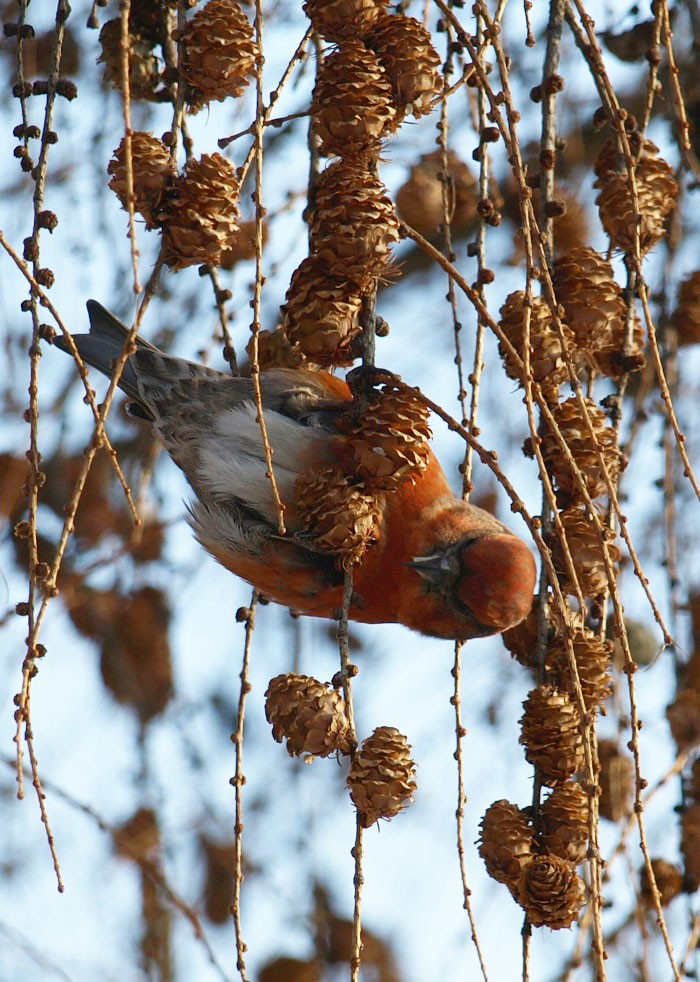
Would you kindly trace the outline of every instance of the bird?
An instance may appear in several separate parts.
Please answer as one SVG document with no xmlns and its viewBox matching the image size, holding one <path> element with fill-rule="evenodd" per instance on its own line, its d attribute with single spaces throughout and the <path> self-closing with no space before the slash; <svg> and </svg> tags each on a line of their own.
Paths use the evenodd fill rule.
<svg viewBox="0 0 700 982">
<path fill-rule="evenodd" d="M 295 510 L 295 485 L 300 474 L 342 464 L 344 435 L 337 422 L 355 396 L 346 381 L 327 372 L 281 366 L 259 372 L 264 417 L 280 497 L 285 506 L 285 535 L 279 533 L 278 514 L 259 425 L 252 378 L 232 375 L 163 352 L 136 336 L 117 384 L 128 396 L 127 411 L 148 426 L 187 479 L 195 495 L 187 518 L 200 545 L 223 566 L 261 593 L 296 614 L 335 619 L 343 601 L 344 575 L 333 556 L 314 548 L 313 533 L 303 527 Z M 399 623 L 426 636 L 459 641 L 497 634 L 522 622 L 532 606 L 537 566 L 527 543 L 490 513 L 455 496 L 431 448 L 423 472 L 380 497 L 379 534 L 353 569 L 353 589 L 349 619 L 366 624 Z M 71 335 L 82 360 L 110 378 L 127 341 L 129 329 L 95 300 L 87 301 L 90 333 Z M 69 354 L 73 349 L 67 335 L 56 335 L 53 344 Z"/>
</svg>

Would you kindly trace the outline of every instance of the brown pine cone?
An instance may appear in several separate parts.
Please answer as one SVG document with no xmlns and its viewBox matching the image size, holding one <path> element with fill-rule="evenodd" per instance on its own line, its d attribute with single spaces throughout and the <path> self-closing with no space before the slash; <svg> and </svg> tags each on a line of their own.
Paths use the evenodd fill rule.
<svg viewBox="0 0 700 982">
<path fill-rule="evenodd" d="M 365 739 L 352 761 L 347 781 L 351 798 L 357 809 L 363 827 L 368 828 L 380 819 L 391 819 L 406 807 L 413 799 L 417 786 L 415 778 L 415 764 L 410 757 L 410 747 L 405 736 L 393 727 L 377 727 L 371 736 Z"/>
<path fill-rule="evenodd" d="M 553 277 L 553 285 L 558 299 L 564 308 L 566 321 L 574 334 L 576 346 L 592 368 L 609 377 L 618 378 L 627 372 L 639 370 L 644 364 L 644 335 L 640 319 L 635 315 L 630 339 L 625 346 L 627 312 L 622 290 L 615 280 L 612 266 L 607 259 L 591 248 L 582 247 L 573 249 L 556 260 Z"/>
<path fill-rule="evenodd" d="M 147 228 L 154 228 L 158 222 L 161 203 L 164 195 L 175 179 L 174 164 L 167 147 L 149 132 L 134 131 L 131 136 L 131 149 L 134 208 L 145 220 Z M 126 152 L 125 139 L 122 139 L 106 169 L 111 176 L 109 186 L 119 198 L 124 210 L 128 210 L 128 193 L 126 171 Z"/>
<path fill-rule="evenodd" d="M 570 927 L 577 919 L 585 900 L 584 886 L 572 863 L 553 855 L 551 856 L 535 856 L 523 870 L 520 879 L 518 894 L 518 901 L 525 911 L 529 921 L 535 927 L 545 926 L 555 930 Z"/>
<path fill-rule="evenodd" d="M 304 0 L 303 9 L 316 31 L 327 41 L 340 42 L 346 39 L 364 38 L 388 6 L 389 0 Z"/>
<path fill-rule="evenodd" d="M 376 163 L 370 156 L 360 156 L 335 160 L 320 174 L 315 189 L 314 200 L 309 219 L 310 247 L 328 267 L 332 275 L 360 282 L 369 278 L 372 285 L 387 269 L 391 260 L 391 245 L 399 239 L 399 224 L 391 199 L 376 174 Z"/>
<path fill-rule="evenodd" d="M 563 345 L 554 325 L 550 309 L 542 297 L 533 297 L 530 304 L 529 339 L 530 370 L 533 380 L 539 383 L 548 398 L 554 398 L 559 387 L 570 377 L 563 356 Z M 518 355 L 524 360 L 527 299 L 525 291 L 516 291 L 509 295 L 500 310 L 500 326 Z M 499 352 L 504 361 L 507 375 L 523 385 L 522 370 L 503 344 L 499 341 Z M 564 344 L 569 344 L 572 335 L 567 325 L 562 325 Z"/>
<path fill-rule="evenodd" d="M 534 830 L 527 814 L 517 806 L 502 798 L 491 804 L 486 811 L 480 823 L 479 853 L 485 864 L 488 874 L 497 881 L 506 885 L 516 898 L 522 871 L 530 860 L 535 850 Z"/>
<path fill-rule="evenodd" d="M 637 156 L 634 168 L 637 189 L 638 209 L 634 204 L 629 177 L 623 161 L 614 155 L 614 145 L 609 143 L 602 150 L 596 170 L 598 177 L 593 186 L 601 190 L 596 200 L 603 226 L 614 246 L 628 253 L 635 251 L 636 229 L 639 228 L 639 245 L 640 255 L 647 253 L 666 233 L 665 224 L 666 220 L 675 207 L 679 189 L 671 167 L 662 159 L 658 157 L 658 147 L 650 141 L 644 141 Z"/>
<path fill-rule="evenodd" d="M 236 98 L 242 94 L 250 79 L 256 72 L 257 46 L 253 39 L 253 29 L 237 0 L 209 0 L 188 22 L 178 37 L 182 52 L 178 70 L 186 83 L 186 101 L 192 112 L 196 112 L 212 101 L 221 101 L 228 97 Z"/>
<path fill-rule="evenodd" d="M 382 14 L 366 38 L 366 43 L 376 54 L 390 81 L 395 105 L 400 119 L 408 112 L 417 118 L 430 112 L 434 101 L 441 94 L 443 86 L 440 71 L 441 60 L 433 46 L 430 34 L 416 19 L 399 14 Z"/>
<path fill-rule="evenodd" d="M 311 111 L 315 121 L 322 154 L 345 157 L 362 152 L 378 153 L 383 138 L 393 131 L 397 124 L 391 86 L 386 72 L 374 54 L 360 40 L 347 40 L 325 60 L 319 72 L 313 96 Z"/>
<path fill-rule="evenodd" d="M 541 809 L 542 829 L 542 840 L 548 852 L 577 866 L 586 860 L 588 844 L 589 798 L 582 785 L 576 782 L 567 782 L 556 787 L 543 804 Z"/>
<path fill-rule="evenodd" d="M 550 685 L 541 685 L 530 691 L 523 705 L 525 713 L 520 720 L 521 730 L 520 742 L 525 748 L 525 756 L 530 763 L 537 767 L 543 784 L 553 787 L 567 780 L 583 768 L 585 759 L 583 743 L 581 715 L 577 706 L 566 691 L 560 691 Z"/>
<path fill-rule="evenodd" d="M 233 165 L 217 152 L 197 159 L 192 158 L 185 165 L 184 172 L 175 183 L 172 196 L 164 207 L 161 216 L 164 232 L 164 260 L 173 270 L 199 264 L 217 265 L 225 249 L 229 248 L 238 230 L 238 206 L 239 183 Z"/>
<path fill-rule="evenodd" d="M 361 333 L 359 318 L 362 303 L 361 286 L 346 277 L 334 277 L 323 260 L 318 255 L 305 258 L 292 276 L 282 311 L 285 319 L 285 330 L 290 343 L 298 348 L 309 361 L 323 367 L 350 365 L 355 356 L 354 342 Z"/>
<path fill-rule="evenodd" d="M 677 339 L 679 347 L 700 343 L 700 269 L 690 274 L 680 285 L 677 303 L 671 319 L 677 334 Z"/>
<path fill-rule="evenodd" d="M 580 477 L 589 494 L 593 498 L 606 494 L 608 486 L 601 461 L 605 464 L 610 482 L 615 487 L 624 462 L 617 444 L 616 432 L 608 426 L 605 413 L 589 398 L 583 399 L 588 415 L 587 422 L 576 398 L 572 397 L 552 407 L 552 414 L 563 438 L 568 447 Z M 556 482 L 558 488 L 566 497 L 566 504 L 581 500 L 582 496 L 575 478 L 574 469 L 567 459 L 549 427 L 543 424 L 541 450 L 551 475 Z"/>
<path fill-rule="evenodd" d="M 304 474 L 298 478 L 295 484 L 295 499 L 299 522 L 312 535 L 304 539 L 306 547 L 337 556 L 337 565 L 346 571 L 361 561 L 367 548 L 379 538 L 381 511 L 376 496 L 369 494 L 345 472 L 329 467 Z"/>
<path fill-rule="evenodd" d="M 326 757 L 334 753 L 350 754 L 353 744 L 349 720 L 346 715 L 344 698 L 337 690 L 311 677 L 291 673 L 277 676 L 271 680 L 265 694 L 265 712 L 275 740 L 280 743 L 285 739 L 289 756 L 300 756 L 305 755 Z"/>
<path fill-rule="evenodd" d="M 425 470 L 430 454 L 429 442 L 431 433 L 428 423 L 429 411 L 419 399 L 403 389 L 386 384 L 371 400 L 359 415 L 349 413 L 346 418 L 338 421 L 344 435 L 338 445 L 345 453 L 349 447 L 352 452 L 352 471 L 369 491 L 392 490 L 409 480 L 413 482 Z"/>
</svg>

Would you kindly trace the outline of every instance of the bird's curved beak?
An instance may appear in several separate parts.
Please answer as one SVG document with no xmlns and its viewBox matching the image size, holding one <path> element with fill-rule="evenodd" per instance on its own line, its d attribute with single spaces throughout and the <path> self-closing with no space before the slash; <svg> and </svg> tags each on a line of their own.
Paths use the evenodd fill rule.
<svg viewBox="0 0 700 982">
<path fill-rule="evenodd" d="M 450 557 L 444 553 L 425 556 L 415 557 L 406 564 L 409 567 L 416 570 L 419 575 L 429 582 L 435 584 L 443 581 L 445 577 L 450 571 Z"/>
</svg>

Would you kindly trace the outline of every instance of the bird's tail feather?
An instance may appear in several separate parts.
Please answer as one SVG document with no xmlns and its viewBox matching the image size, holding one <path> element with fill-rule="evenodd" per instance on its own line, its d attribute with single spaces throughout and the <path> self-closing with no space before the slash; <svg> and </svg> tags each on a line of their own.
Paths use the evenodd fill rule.
<svg viewBox="0 0 700 982">
<path fill-rule="evenodd" d="M 111 378 L 113 374 L 114 364 L 121 354 L 128 335 L 129 329 L 97 301 L 91 299 L 87 303 L 90 325 L 90 334 L 73 335 L 73 340 L 81 356 L 86 363 Z M 140 400 L 137 384 L 136 372 L 128 360 L 124 366 L 118 385 L 131 398 Z M 70 354 L 70 348 L 66 339 L 60 335 L 54 338 L 53 344 Z M 135 341 L 138 348 L 158 350 L 138 336 Z"/>
</svg>

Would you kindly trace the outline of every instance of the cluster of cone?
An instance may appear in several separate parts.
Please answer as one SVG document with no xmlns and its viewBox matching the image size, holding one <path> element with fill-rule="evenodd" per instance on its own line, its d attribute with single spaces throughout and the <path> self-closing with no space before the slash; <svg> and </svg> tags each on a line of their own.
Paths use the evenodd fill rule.
<svg viewBox="0 0 700 982">
<path fill-rule="evenodd" d="M 529 297 L 522 291 L 510 295 L 501 309 L 500 326 L 510 346 L 502 341 L 499 348 L 507 374 L 524 386 L 527 377 L 549 407 L 536 438 L 554 487 L 563 537 L 553 534 L 550 543 L 555 570 L 563 593 L 579 598 L 574 607 L 557 610 L 554 604 L 545 604 L 546 634 L 543 662 L 538 663 L 538 603 L 524 623 L 504 634 L 504 642 L 516 659 L 538 673 L 539 683 L 525 699 L 520 740 L 543 785 L 552 789 L 537 818 L 507 801 L 495 802 L 484 815 L 480 849 L 490 875 L 506 884 L 533 924 L 563 929 L 574 922 L 584 901 L 584 887 L 575 867 L 586 858 L 590 799 L 574 778 L 585 766 L 583 729 L 586 716 L 600 707 L 610 693 L 613 645 L 586 627 L 586 614 L 591 603 L 598 614 L 607 591 L 609 572 L 621 557 L 605 524 L 606 497 L 616 485 L 623 465 L 614 431 L 594 400 L 579 395 L 561 399 L 561 388 L 576 371 L 602 375 L 616 380 L 643 365 L 643 334 L 637 318 L 629 313 L 609 261 L 588 246 L 579 246 L 556 258 L 551 282 L 559 305 L 556 318 L 545 297 Z M 664 223 L 674 206 L 678 188 L 669 166 L 658 157 L 658 148 L 630 133 L 630 145 L 636 149 L 631 176 L 612 142 L 605 145 L 596 165 L 599 213 L 614 248 L 642 256 L 664 235 Z"/>
<path fill-rule="evenodd" d="M 308 216 L 310 252 L 292 275 L 283 310 L 284 324 L 274 332 L 261 332 L 257 339 L 258 360 L 262 368 L 281 364 L 326 369 L 350 364 L 359 354 L 362 302 L 375 292 L 379 280 L 390 273 L 391 247 L 399 239 L 399 224 L 392 201 L 378 176 L 378 159 L 384 139 L 394 132 L 409 112 L 417 117 L 428 112 L 441 89 L 440 63 L 427 31 L 413 18 L 386 12 L 387 0 L 308 0 L 303 6 L 316 32 L 334 46 L 319 66 L 311 107 L 312 129 L 321 155 L 334 158 L 319 175 L 312 188 Z M 428 462 L 428 414 L 418 399 L 387 383 L 359 413 L 351 408 L 339 424 L 353 451 L 353 459 L 338 467 L 301 476 L 294 493 L 301 522 L 314 534 L 316 547 L 336 556 L 338 565 L 347 570 L 360 561 L 367 547 L 379 537 L 380 496 L 417 476 Z"/>
<path fill-rule="evenodd" d="M 350 364 L 357 355 L 356 342 L 361 332 L 360 314 L 363 298 L 373 293 L 380 278 L 388 274 L 392 244 L 399 238 L 399 226 L 391 200 L 376 173 L 383 140 L 396 130 L 409 112 L 417 117 L 428 112 L 441 89 L 440 62 L 427 31 L 413 18 L 385 12 L 389 0 L 306 0 L 303 6 L 316 32 L 335 46 L 319 66 L 311 109 L 315 137 L 321 155 L 336 158 L 319 176 L 313 191 L 309 215 L 310 253 L 294 273 L 286 296 L 284 332 L 291 345 L 313 364 L 326 367 Z M 261 337 L 264 364 L 268 339 Z"/>
<path fill-rule="evenodd" d="M 128 210 L 130 185 L 134 211 L 143 218 L 148 229 L 159 229 L 163 236 L 163 259 L 173 270 L 201 264 L 220 265 L 236 249 L 239 236 L 238 209 L 239 181 L 233 165 L 218 153 L 189 159 L 178 175 L 172 146 L 148 132 L 137 131 L 121 142 L 109 164 L 110 188 L 116 193 L 123 207 Z M 131 8 L 129 23 L 130 93 L 133 98 L 157 99 L 157 86 L 168 79 L 168 73 L 161 71 L 156 49 L 170 39 L 177 41 L 179 57 L 176 79 L 184 89 L 186 105 L 193 113 L 212 102 L 240 96 L 256 69 L 258 54 L 251 25 L 236 0 L 210 0 L 187 21 L 183 31 L 172 30 L 167 6 L 151 1 Z M 121 20 L 113 20 L 104 25 L 100 38 L 107 79 L 121 87 Z"/>
<path fill-rule="evenodd" d="M 290 673 L 272 678 L 265 694 L 266 699 L 265 712 L 274 737 L 279 742 L 285 741 L 290 756 L 325 757 L 332 755 L 350 755 L 352 759 L 346 784 L 363 828 L 369 827 L 381 819 L 392 819 L 411 801 L 416 790 L 415 765 L 410 756 L 410 746 L 405 738 L 395 727 L 379 726 L 356 750 L 343 696 L 336 689 L 311 677 Z"/>
</svg>

